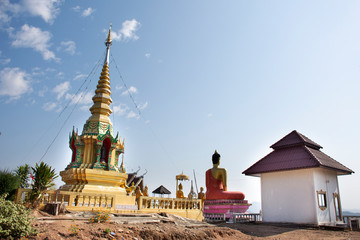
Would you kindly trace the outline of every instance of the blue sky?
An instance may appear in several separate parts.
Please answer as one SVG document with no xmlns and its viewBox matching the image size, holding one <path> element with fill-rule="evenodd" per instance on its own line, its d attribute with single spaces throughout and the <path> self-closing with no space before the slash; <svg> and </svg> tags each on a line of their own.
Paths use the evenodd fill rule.
<svg viewBox="0 0 360 240">
<path fill-rule="evenodd" d="M 228 169 L 228 190 L 242 190 L 250 202 L 260 201 L 260 178 L 245 176 L 240 173 L 272 150 L 268 147 L 294 129 L 323 146 L 324 152 L 356 172 L 352 175 L 339 177 L 343 209 L 358 209 L 359 190 L 353 186 L 360 181 L 358 173 L 360 168 L 359 153 L 360 116 L 358 112 L 360 67 L 360 3 L 356 1 L 115 1 L 33 1 L 29 0 L 13 1 L 2 0 L 0 4 L 0 107 L 1 114 L 0 159 L 2 168 L 13 169 L 24 163 L 34 164 L 42 158 L 57 170 L 62 171 L 71 160 L 71 151 L 68 147 L 68 136 L 74 126 L 81 133 L 83 125 L 90 115 L 89 108 L 100 73 L 105 51 L 104 43 L 108 27 L 112 22 L 113 42 L 111 49 L 110 75 L 113 101 L 111 118 L 114 128 L 125 141 L 125 167 L 129 173 L 141 167 L 139 175 L 147 171 L 145 181 L 151 191 L 162 185 L 175 192 L 175 175 L 184 172 L 192 177 L 195 168 L 198 187 L 205 185 L 205 171 L 212 166 L 210 157 L 216 148 L 222 156 L 221 166 Z M 136 103 L 142 109 L 140 117 L 121 79 L 125 81 Z M 190 183 L 184 183 L 185 193 L 189 191 Z"/>
</svg>

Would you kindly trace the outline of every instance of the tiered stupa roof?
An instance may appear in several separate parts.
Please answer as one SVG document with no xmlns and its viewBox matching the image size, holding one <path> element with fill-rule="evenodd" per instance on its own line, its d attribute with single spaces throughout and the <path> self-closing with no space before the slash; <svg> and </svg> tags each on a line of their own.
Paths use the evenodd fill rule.
<svg viewBox="0 0 360 240">
<path fill-rule="evenodd" d="M 105 44 L 107 48 L 106 52 L 106 56 L 104 62 L 101 74 L 95 92 L 95 94 L 92 99 L 94 103 L 90 109 L 91 115 L 84 126 L 83 133 L 81 134 L 86 135 L 103 134 L 109 131 L 112 136 L 113 134 L 112 124 L 109 117 L 112 112 L 110 105 L 112 103 L 111 94 L 110 80 L 109 73 L 109 62 L 110 46 L 112 45 L 111 34 L 111 27 L 110 27 L 107 38 Z"/>
</svg>

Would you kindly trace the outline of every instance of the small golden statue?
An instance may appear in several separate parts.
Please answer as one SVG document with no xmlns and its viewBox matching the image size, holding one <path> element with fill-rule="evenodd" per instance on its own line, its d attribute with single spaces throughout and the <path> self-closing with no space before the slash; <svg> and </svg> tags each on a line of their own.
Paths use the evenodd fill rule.
<svg viewBox="0 0 360 240">
<path fill-rule="evenodd" d="M 148 188 L 147 184 L 144 188 L 143 192 L 143 196 L 148 196 Z"/>
<path fill-rule="evenodd" d="M 200 187 L 200 192 L 198 194 L 198 199 L 201 199 L 201 203 L 203 204 L 205 200 L 205 195 L 204 191 L 203 193 L 204 189 L 203 187 Z"/>
<path fill-rule="evenodd" d="M 140 186 L 137 186 L 135 191 L 136 201 L 139 207 L 140 203 L 139 200 L 140 202 L 140 196 L 143 196 L 143 193 L 141 191 Z"/>
<path fill-rule="evenodd" d="M 125 186 L 125 188 L 127 195 L 131 195 L 135 189 L 135 186 L 133 181 L 130 187 Z"/>
<path fill-rule="evenodd" d="M 184 195 L 183 190 L 182 192 L 183 187 L 181 183 L 179 185 L 179 189 L 176 193 L 176 198 L 185 198 Z"/>
</svg>

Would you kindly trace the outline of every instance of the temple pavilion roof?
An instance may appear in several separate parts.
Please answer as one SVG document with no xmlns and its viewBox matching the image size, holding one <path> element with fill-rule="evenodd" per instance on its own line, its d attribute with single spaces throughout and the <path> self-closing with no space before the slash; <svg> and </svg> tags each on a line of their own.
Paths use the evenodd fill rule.
<svg viewBox="0 0 360 240">
<path fill-rule="evenodd" d="M 321 151 L 320 152 L 321 146 L 310 139 L 294 130 L 290 133 L 271 146 L 275 150 L 270 153 L 243 172 L 243 174 L 248 175 L 258 176 L 263 173 L 291 170 L 310 168 L 315 168 L 320 167 L 335 170 L 338 175 L 342 175 L 354 173 L 353 171 L 332 158 Z"/>
<path fill-rule="evenodd" d="M 167 194 L 171 194 L 171 192 L 166 188 L 162 185 L 160 186 L 151 193 L 158 194 L 162 194 L 160 195 Z"/>
</svg>

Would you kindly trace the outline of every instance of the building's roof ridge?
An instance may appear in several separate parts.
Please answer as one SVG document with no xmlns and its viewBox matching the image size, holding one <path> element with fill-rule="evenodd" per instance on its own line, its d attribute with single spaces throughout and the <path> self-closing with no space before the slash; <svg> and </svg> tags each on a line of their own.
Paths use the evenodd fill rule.
<svg viewBox="0 0 360 240">
<path fill-rule="evenodd" d="M 287 147 L 291 147 L 295 145 L 305 145 L 315 149 L 320 149 L 323 147 L 318 144 L 304 135 L 300 133 L 295 130 L 294 130 L 288 134 L 272 145 L 270 147 L 274 149 L 282 148 Z"/>
</svg>

